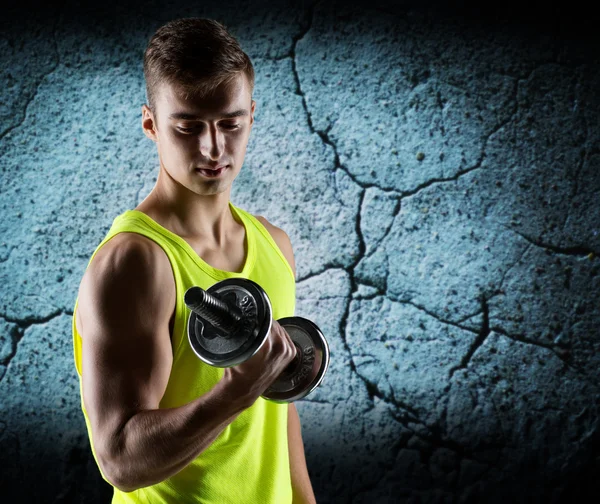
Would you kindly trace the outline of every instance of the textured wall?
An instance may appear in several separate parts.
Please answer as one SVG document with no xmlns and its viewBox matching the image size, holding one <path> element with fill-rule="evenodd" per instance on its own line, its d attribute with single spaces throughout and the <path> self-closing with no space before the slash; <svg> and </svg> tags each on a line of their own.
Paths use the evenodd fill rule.
<svg viewBox="0 0 600 504">
<path fill-rule="evenodd" d="M 0 42 L 0 201 L 3 213 L 0 222 L 0 486 L 4 492 L 20 490 L 18 502 L 106 502 L 107 491 L 90 456 L 72 358 L 70 324 L 78 285 L 89 257 L 117 214 L 134 207 L 152 188 L 158 168 L 154 146 L 140 131 L 140 108 L 145 99 L 141 59 L 147 40 L 160 24 L 175 17 L 198 15 L 220 19 L 236 34 L 255 63 L 257 115 L 245 163 L 231 200 L 286 229 L 294 246 L 299 276 L 297 314 L 313 318 L 324 330 L 332 347 L 331 368 L 321 388 L 299 404 L 309 466 L 319 503 L 584 502 L 584 490 L 597 490 L 600 471 L 599 381 L 600 347 L 600 84 L 599 45 L 588 14 L 571 3 L 559 11 L 524 12 L 517 3 L 497 7 L 493 15 L 439 7 L 434 2 L 403 5 L 374 0 L 358 5 L 319 3 L 170 2 L 167 7 L 146 3 L 140 9 L 103 3 L 86 9 L 71 1 L 47 13 L 26 5 L 3 14 Z"/>
</svg>

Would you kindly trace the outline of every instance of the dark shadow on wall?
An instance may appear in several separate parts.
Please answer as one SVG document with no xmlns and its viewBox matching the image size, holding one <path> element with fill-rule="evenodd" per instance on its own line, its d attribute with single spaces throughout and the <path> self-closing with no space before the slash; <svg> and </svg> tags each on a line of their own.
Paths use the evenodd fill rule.
<svg viewBox="0 0 600 504">
<path fill-rule="evenodd" d="M 541 1 L 523 2 L 512 0 L 493 2 L 426 0 L 348 0 L 343 3 L 347 6 L 354 6 L 395 16 L 401 16 L 410 11 L 423 13 L 432 20 L 450 17 L 462 19 L 466 24 L 477 25 L 483 23 L 490 26 L 504 27 L 508 24 L 521 27 L 525 31 L 532 31 L 542 35 L 548 34 L 560 38 L 597 40 L 597 22 L 589 3 L 583 0 L 545 2 Z M 44 2 L 40 0 L 24 0 L 13 3 L 3 10 L 0 26 L 31 26 L 31 19 L 52 23 L 59 13 L 64 21 L 77 21 L 81 29 L 104 23 L 108 25 L 116 19 L 125 23 L 149 16 L 156 16 L 157 20 L 161 18 L 161 12 L 175 12 L 179 9 L 196 7 L 203 10 L 208 7 L 205 2 L 163 2 L 159 0 L 123 2 L 108 0 L 102 2 L 67 0 Z M 301 12 L 310 10 L 314 5 L 339 5 L 339 0 L 290 0 L 284 3 Z M 257 20 L 273 9 L 273 4 L 264 0 L 249 1 Z M 233 11 L 238 2 L 234 1 L 230 3 Z"/>
<path fill-rule="evenodd" d="M 83 443 L 79 446 L 72 446 L 68 452 L 45 457 L 37 455 L 39 453 L 50 454 L 55 451 L 55 446 L 44 446 L 43 441 L 36 441 L 37 449 L 35 453 L 29 452 L 21 453 L 20 448 L 21 443 L 27 444 L 27 436 L 31 434 L 25 432 L 17 433 L 9 433 L 5 431 L 0 436 L 0 487 L 5 495 L 17 499 L 11 502 L 59 504 L 105 504 L 111 501 L 113 491 L 111 486 L 102 479 L 88 444 Z M 58 440 L 61 436 L 61 432 L 57 431 L 52 437 Z"/>
<path fill-rule="evenodd" d="M 307 452 L 307 464 L 319 504 L 387 504 L 442 503 L 481 504 L 569 504 L 573 503 L 592 504 L 600 491 L 600 450 L 600 430 L 595 433 L 579 462 L 572 463 L 559 479 L 545 467 L 549 454 L 541 447 L 533 447 L 520 463 L 511 467 L 511 461 L 496 447 L 479 446 L 474 455 L 460 449 L 454 453 L 461 462 L 457 472 L 454 457 L 445 460 L 439 456 L 442 451 L 448 454 L 447 447 L 450 443 L 433 438 L 430 443 L 423 438 L 418 442 L 406 435 L 406 431 L 399 429 L 391 451 L 396 453 L 395 457 L 389 458 L 389 445 L 371 445 L 370 449 L 356 450 L 340 445 L 334 452 L 316 448 Z M 326 473 L 320 472 L 314 468 L 327 468 Z M 377 438 L 380 433 L 374 432 L 369 437 Z M 376 454 L 380 449 L 380 459 Z"/>
<path fill-rule="evenodd" d="M 72 483 L 59 490 L 59 492 L 52 504 L 63 504 L 108 503 L 112 500 L 113 488 L 101 476 L 95 461 L 88 446 L 81 448 L 78 447 L 71 450 L 67 464 L 71 474 L 66 479 Z"/>
<path fill-rule="evenodd" d="M 598 478 L 600 467 L 600 435 L 590 441 L 591 457 L 588 464 L 574 467 L 569 477 L 561 480 L 562 489 L 556 493 L 557 483 L 544 475 L 543 461 L 534 455 L 509 474 L 503 474 L 496 480 L 473 475 L 467 486 L 459 487 L 456 479 L 461 476 L 448 472 L 448 485 L 434 486 L 428 471 L 431 465 L 432 447 L 417 451 L 394 446 L 398 456 L 391 462 L 383 457 L 379 460 L 373 451 L 359 451 L 341 446 L 334 451 L 312 450 L 307 453 L 307 463 L 319 504 L 361 503 L 394 504 L 429 502 L 473 504 L 535 503 L 564 504 L 571 503 L 590 504 L 597 501 L 593 498 L 600 490 Z M 15 502 L 49 504 L 107 504 L 112 499 L 112 488 L 103 480 L 87 447 L 76 447 L 71 450 L 63 463 L 57 464 L 55 460 L 28 459 L 27 454 L 17 457 L 20 467 L 27 469 L 27 474 L 17 474 L 10 470 L 16 460 L 5 457 L 14 450 L 8 449 L 6 439 L 0 438 L 0 466 L 2 470 L 0 485 L 4 494 L 18 497 Z M 323 467 L 323 460 L 334 461 L 334 471 L 327 474 L 317 473 L 314 468 Z M 378 469 L 378 473 L 364 474 Z M 376 438 L 378 433 L 370 433 Z"/>
</svg>

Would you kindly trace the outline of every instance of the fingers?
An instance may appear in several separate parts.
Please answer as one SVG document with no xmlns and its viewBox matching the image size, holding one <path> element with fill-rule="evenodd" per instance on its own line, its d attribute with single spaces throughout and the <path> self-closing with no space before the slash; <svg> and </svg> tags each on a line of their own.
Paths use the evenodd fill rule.
<svg viewBox="0 0 600 504">
<path fill-rule="evenodd" d="M 281 353 L 283 357 L 287 362 L 291 362 L 296 355 L 297 351 L 296 347 L 292 339 L 285 329 L 274 319 L 272 326 L 271 332 L 275 338 L 279 338 L 279 340 L 282 344 Z"/>
</svg>

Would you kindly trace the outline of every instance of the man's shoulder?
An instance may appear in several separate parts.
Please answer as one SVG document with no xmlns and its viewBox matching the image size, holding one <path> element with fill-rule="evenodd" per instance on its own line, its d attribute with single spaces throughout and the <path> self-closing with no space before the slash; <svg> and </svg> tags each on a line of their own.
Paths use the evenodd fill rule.
<svg viewBox="0 0 600 504">
<path fill-rule="evenodd" d="M 285 231 L 269 222 L 264 216 L 260 215 L 253 215 L 267 230 L 287 260 L 291 267 L 294 274 L 296 273 L 294 256 L 291 241 L 289 237 Z"/>
<path fill-rule="evenodd" d="M 276 236 L 279 238 L 283 239 L 287 238 L 289 240 L 288 236 L 283 229 L 280 228 L 269 222 L 264 216 L 260 215 L 253 215 L 269 232 L 273 236 L 274 240 Z"/>
<path fill-rule="evenodd" d="M 90 262 L 85 275 L 100 281 L 101 278 L 126 281 L 125 280 L 148 275 L 167 277 L 170 272 L 170 262 L 165 252 L 156 242 L 141 234 L 133 232 L 120 232 L 113 236 L 100 247 Z"/>
<path fill-rule="evenodd" d="M 92 259 L 81 280 L 78 292 L 77 331 L 82 334 L 82 318 L 94 312 L 93 305 L 99 305 L 106 309 L 115 309 L 119 307 L 154 306 L 173 306 L 176 294 L 175 284 L 169 259 L 159 245 L 142 235 L 131 232 L 122 232 L 113 236 L 100 247 Z"/>
<path fill-rule="evenodd" d="M 128 262 L 147 259 L 158 260 L 162 257 L 166 257 L 166 255 L 161 247 L 156 242 L 142 234 L 134 232 L 127 231 L 117 233 L 104 243 L 95 255 L 94 260 L 98 258 L 104 259 L 109 257 L 115 260 Z"/>
<path fill-rule="evenodd" d="M 264 216 L 260 215 L 254 215 L 255 218 L 265 227 L 276 243 L 281 249 L 292 249 L 290 238 L 284 230 L 269 222 Z"/>
</svg>

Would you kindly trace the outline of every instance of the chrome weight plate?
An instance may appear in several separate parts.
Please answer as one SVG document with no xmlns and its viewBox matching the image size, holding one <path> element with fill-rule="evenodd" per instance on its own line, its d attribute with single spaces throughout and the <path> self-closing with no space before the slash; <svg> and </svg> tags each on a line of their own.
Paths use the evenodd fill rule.
<svg viewBox="0 0 600 504">
<path fill-rule="evenodd" d="M 297 356 L 275 381 L 265 392 L 262 397 L 278 403 L 289 403 L 305 397 L 321 384 L 329 364 L 329 349 L 326 339 L 316 324 L 309 320 L 301 317 L 285 317 L 277 321 L 287 332 L 296 346 Z"/>
<path fill-rule="evenodd" d="M 254 355 L 260 348 L 268 336 L 272 322 L 272 309 L 268 297 L 262 288 L 251 280 L 239 278 L 230 278 L 217 283 L 206 291 L 229 305 L 237 306 L 242 314 L 240 322 L 236 324 L 233 330 L 226 331 L 191 311 L 188 321 L 188 339 L 194 352 L 203 362 L 216 367 L 230 367 L 242 363 Z"/>
</svg>

